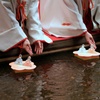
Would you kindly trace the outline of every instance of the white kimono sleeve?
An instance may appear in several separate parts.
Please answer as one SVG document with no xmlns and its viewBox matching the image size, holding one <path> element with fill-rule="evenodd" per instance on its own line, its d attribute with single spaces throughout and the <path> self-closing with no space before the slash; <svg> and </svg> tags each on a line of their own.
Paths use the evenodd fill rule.
<svg viewBox="0 0 100 100">
<path fill-rule="evenodd" d="M 91 13 L 93 25 L 94 30 L 95 29 L 100 28 L 100 0 L 93 0 L 94 6 L 95 7 L 91 9 Z"/>
<path fill-rule="evenodd" d="M 3 1 L 0 1 L 0 14 L 1 12 L 0 19 L 0 51 L 4 51 L 8 50 L 18 43 L 22 41 L 22 40 L 26 38 L 26 36 L 23 31 L 19 25 L 19 24 L 16 20 L 14 13 L 12 12 L 13 10 L 11 9 L 13 9 L 10 1 L 5 0 L 1 0 Z"/>
<path fill-rule="evenodd" d="M 82 8 L 81 1 L 79 0 L 40 0 L 40 12 L 42 27 L 49 33 L 47 34 L 53 35 L 57 37 L 67 37 L 69 38 L 82 35 L 86 30 L 87 32 L 87 29 L 84 23 L 83 24 L 82 14 L 81 16 L 82 12 Z"/>
<path fill-rule="evenodd" d="M 28 6 L 30 7 L 28 7 L 29 9 L 27 16 L 27 26 L 29 37 L 29 41 L 30 39 L 31 44 L 38 40 L 48 42 L 46 43 L 50 43 L 53 41 L 43 33 L 41 24 L 39 18 L 38 6 L 39 4 L 38 0 L 30 0 L 30 2 Z"/>
</svg>

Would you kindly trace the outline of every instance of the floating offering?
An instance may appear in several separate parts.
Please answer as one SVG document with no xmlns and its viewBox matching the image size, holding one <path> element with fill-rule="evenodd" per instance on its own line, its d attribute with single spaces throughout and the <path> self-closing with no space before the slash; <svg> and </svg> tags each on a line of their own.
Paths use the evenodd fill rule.
<svg viewBox="0 0 100 100">
<path fill-rule="evenodd" d="M 28 72 L 33 72 L 36 67 L 37 66 L 33 64 L 35 63 L 31 61 L 31 57 L 29 56 L 26 61 L 23 61 L 22 59 L 22 55 L 18 55 L 20 56 L 15 60 L 17 61 L 13 62 L 9 63 L 10 67 L 11 65 L 11 70 L 12 68 L 15 72 L 15 73 Z"/>
<path fill-rule="evenodd" d="M 79 58 L 84 60 L 95 59 L 99 58 L 100 53 L 96 51 L 95 50 L 92 46 L 87 50 L 86 49 L 84 45 L 84 44 L 78 49 L 80 50 L 76 51 L 73 52 L 75 56 Z"/>
</svg>

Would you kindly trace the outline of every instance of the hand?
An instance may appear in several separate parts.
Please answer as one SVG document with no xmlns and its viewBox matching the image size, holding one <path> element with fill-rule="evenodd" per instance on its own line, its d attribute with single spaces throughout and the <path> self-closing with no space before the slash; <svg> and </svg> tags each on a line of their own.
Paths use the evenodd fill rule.
<svg viewBox="0 0 100 100">
<path fill-rule="evenodd" d="M 97 48 L 94 40 L 92 35 L 88 32 L 86 32 L 85 35 L 85 37 L 87 41 L 90 45 L 91 46 L 95 49 Z"/>
<path fill-rule="evenodd" d="M 43 51 L 43 43 L 41 41 L 37 41 L 34 43 L 35 47 L 34 52 L 35 50 L 36 54 L 41 54 Z"/>
<path fill-rule="evenodd" d="M 32 49 L 30 43 L 28 39 L 26 39 L 23 43 L 23 49 L 25 49 L 29 54 L 31 57 L 33 54 Z"/>
</svg>

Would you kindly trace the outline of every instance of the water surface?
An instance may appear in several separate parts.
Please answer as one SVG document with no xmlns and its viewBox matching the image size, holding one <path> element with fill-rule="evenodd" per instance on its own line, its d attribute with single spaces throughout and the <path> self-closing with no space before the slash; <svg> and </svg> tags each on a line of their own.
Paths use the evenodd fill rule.
<svg viewBox="0 0 100 100">
<path fill-rule="evenodd" d="M 32 60 L 37 66 L 33 73 L 15 74 L 8 64 L 8 62 L 1 64 L 0 65 L 0 100 L 100 100 L 100 59 L 94 60 L 84 61 L 77 58 L 72 54 L 72 51 L 65 51 L 67 52 L 63 52 L 46 55 L 39 57 L 34 57 Z"/>
</svg>

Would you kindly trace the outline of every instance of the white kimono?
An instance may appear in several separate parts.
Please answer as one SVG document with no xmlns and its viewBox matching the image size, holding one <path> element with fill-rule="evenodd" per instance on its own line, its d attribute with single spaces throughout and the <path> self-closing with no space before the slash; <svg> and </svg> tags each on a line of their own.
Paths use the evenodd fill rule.
<svg viewBox="0 0 100 100">
<path fill-rule="evenodd" d="M 0 14 L 1 12 L 0 19 L 0 51 L 4 51 L 8 50 L 25 39 L 26 38 L 28 37 L 30 42 L 31 42 L 31 44 L 36 41 L 38 40 L 45 41 L 48 43 L 50 43 L 53 41 L 45 35 L 43 34 L 41 26 L 39 19 L 38 12 L 38 0 L 26 0 L 25 11 L 25 12 L 27 16 L 26 23 L 26 27 L 28 30 L 28 34 L 24 34 L 26 33 L 24 32 L 19 24 L 19 23 L 16 19 L 16 14 L 17 0 L 0 0 Z"/>
<path fill-rule="evenodd" d="M 98 29 L 99 28 L 100 30 L 100 0 L 93 0 L 94 8 L 91 9 L 91 14 L 92 18 L 93 26 L 94 29 Z"/>
<path fill-rule="evenodd" d="M 67 38 L 78 36 L 83 34 L 86 30 L 87 32 L 87 29 L 84 23 L 83 24 L 82 13 L 82 5 L 81 0 L 40 0 L 40 18 L 42 25 L 43 29 L 51 35 L 53 35 L 57 37 L 69 37 Z"/>
</svg>

